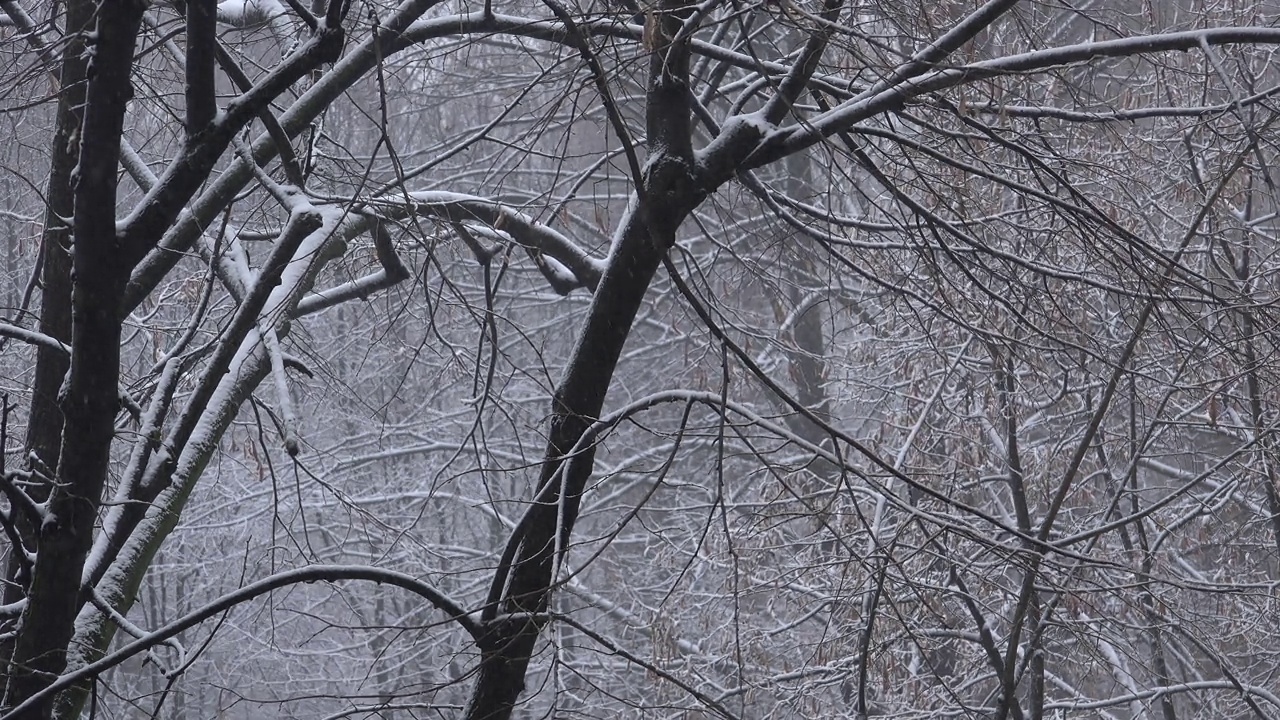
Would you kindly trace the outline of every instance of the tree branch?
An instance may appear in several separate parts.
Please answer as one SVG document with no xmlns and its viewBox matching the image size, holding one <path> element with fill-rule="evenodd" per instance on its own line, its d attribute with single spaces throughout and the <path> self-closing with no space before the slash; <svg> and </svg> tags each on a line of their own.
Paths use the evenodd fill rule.
<svg viewBox="0 0 1280 720">
<path fill-rule="evenodd" d="M 296 584 L 344 580 L 361 580 L 396 586 L 422 597 L 455 621 L 475 640 L 484 634 L 472 617 L 450 598 L 433 587 L 403 573 L 371 567 L 332 565 L 317 565 L 272 575 L 221 597 L 97 660 L 62 676 L 3 715 L 0 720 L 17 720 L 39 704 L 51 698 L 55 694 L 88 679 L 96 677 L 134 656 L 168 640 L 216 615 L 274 590 Z"/>
</svg>

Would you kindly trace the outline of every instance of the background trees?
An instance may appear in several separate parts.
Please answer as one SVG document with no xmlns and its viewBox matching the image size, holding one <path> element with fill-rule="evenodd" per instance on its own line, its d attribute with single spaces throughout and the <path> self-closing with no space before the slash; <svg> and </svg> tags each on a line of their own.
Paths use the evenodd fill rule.
<svg viewBox="0 0 1280 720">
<path fill-rule="evenodd" d="M 7 717 L 105 715 L 302 717 L 715 716 L 1269 717 L 1280 711 L 1273 654 L 1278 516 L 1272 347 L 1274 9 L 1262 4 L 1061 7 L 1044 4 L 658 4 L 640 9 L 568 4 L 173 4 L 71 2 L 37 7 L 4 0 L 7 153 L 4 480 L 7 577 L 0 620 Z"/>
</svg>

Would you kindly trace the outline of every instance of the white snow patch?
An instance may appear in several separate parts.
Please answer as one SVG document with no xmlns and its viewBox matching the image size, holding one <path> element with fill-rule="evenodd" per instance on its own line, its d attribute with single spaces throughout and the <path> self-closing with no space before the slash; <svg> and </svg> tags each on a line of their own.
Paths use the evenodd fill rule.
<svg viewBox="0 0 1280 720">
<path fill-rule="evenodd" d="M 224 23 L 240 28 L 250 27 L 264 23 L 286 14 L 284 6 L 277 0 L 225 0 L 217 5 L 217 20 Z"/>
</svg>

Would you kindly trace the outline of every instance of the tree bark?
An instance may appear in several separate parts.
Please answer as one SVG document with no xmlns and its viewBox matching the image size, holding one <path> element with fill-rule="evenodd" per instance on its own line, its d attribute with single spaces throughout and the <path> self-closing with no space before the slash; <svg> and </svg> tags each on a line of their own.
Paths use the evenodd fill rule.
<svg viewBox="0 0 1280 720">
<path fill-rule="evenodd" d="M 484 617 L 489 633 L 481 643 L 482 655 L 476 684 L 465 715 L 468 720 L 508 720 L 523 690 L 528 666 L 543 626 L 554 581 L 553 570 L 557 552 L 567 547 L 594 459 L 593 447 L 580 448 L 570 461 L 567 457 L 593 422 L 599 416 L 619 358 L 645 295 L 684 218 L 708 195 L 694 173 L 687 80 L 689 57 L 687 41 L 672 43 L 682 28 L 676 2 L 667 0 L 649 21 L 655 42 L 646 101 L 650 153 L 634 206 L 624 219 L 577 344 L 552 401 L 550 435 L 540 476 L 538 499 L 511 543 L 519 543 L 507 577 L 502 566 Z"/>
<path fill-rule="evenodd" d="M 134 48 L 144 4 L 138 0 L 123 0 L 100 3 L 85 104 L 80 157 L 75 180 L 71 360 L 66 392 L 60 403 L 64 418 L 57 487 L 48 501 L 49 516 L 38 531 L 37 559 L 27 603 L 15 643 L 7 703 L 15 706 L 43 688 L 65 669 L 67 649 L 80 605 L 81 573 L 89 547 L 108 468 L 117 409 L 121 327 L 119 310 L 130 268 L 120 249 L 115 226 L 115 203 L 120 140 L 126 106 L 132 91 L 130 79 Z M 53 702 L 46 702 L 24 716 L 40 719 L 51 715 Z"/>
<path fill-rule="evenodd" d="M 71 229 L 64 220 L 74 215 L 74 193 L 72 174 L 79 157 L 79 133 L 82 125 L 87 65 L 83 32 L 92 20 L 93 4 L 88 0 L 67 0 L 66 38 L 59 77 L 60 93 L 52 148 L 40 253 L 40 332 L 65 343 L 71 340 Z M 35 456 L 51 473 L 57 470 L 63 423 L 57 396 L 70 364 L 67 354 L 42 345 L 38 347 L 26 443 L 28 453 Z M 31 579 L 21 577 L 21 566 L 15 553 L 10 557 L 0 604 L 11 604 L 24 598 Z M 20 535 L 29 548 L 34 548 L 38 529 L 19 515 L 16 519 Z M 13 641 L 0 638 L 0 668 L 12 658 Z M 33 488 L 29 493 L 38 502 L 44 502 L 48 495 Z"/>
</svg>

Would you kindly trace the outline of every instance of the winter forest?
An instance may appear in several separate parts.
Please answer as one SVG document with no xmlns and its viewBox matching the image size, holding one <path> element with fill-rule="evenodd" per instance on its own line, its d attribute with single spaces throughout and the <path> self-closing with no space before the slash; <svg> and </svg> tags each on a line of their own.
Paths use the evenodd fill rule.
<svg viewBox="0 0 1280 720">
<path fill-rule="evenodd" d="M 1280 718 L 1280 3 L 1264 0 L 362 0 L 0 0 L 0 720 L 96 718 L 377 720 L 897 718 L 1235 720 Z"/>
</svg>

